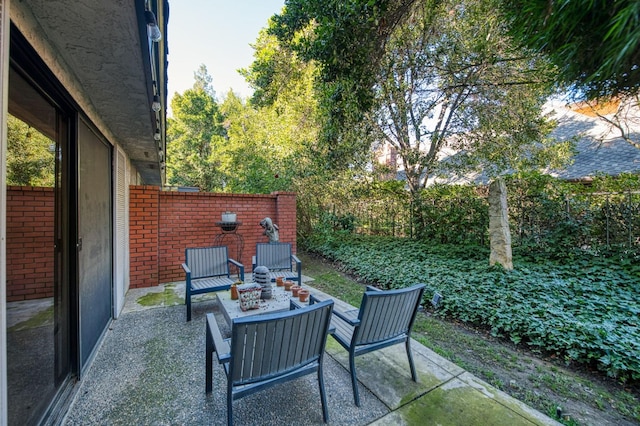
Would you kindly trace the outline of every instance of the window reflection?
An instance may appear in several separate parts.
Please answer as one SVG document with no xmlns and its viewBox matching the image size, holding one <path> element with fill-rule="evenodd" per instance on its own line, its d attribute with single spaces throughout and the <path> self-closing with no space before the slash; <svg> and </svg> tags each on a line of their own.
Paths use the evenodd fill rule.
<svg viewBox="0 0 640 426">
<path fill-rule="evenodd" d="M 6 286 L 7 308 L 7 364 L 8 416 L 10 425 L 38 424 L 54 398 L 60 385 L 69 372 L 68 327 L 68 304 L 60 291 L 60 282 L 57 278 L 55 241 L 59 240 L 56 220 L 56 197 L 58 186 L 56 160 L 61 158 L 58 150 L 60 129 L 59 110 L 11 68 L 9 80 L 9 102 L 7 170 L 7 274 Z"/>
</svg>

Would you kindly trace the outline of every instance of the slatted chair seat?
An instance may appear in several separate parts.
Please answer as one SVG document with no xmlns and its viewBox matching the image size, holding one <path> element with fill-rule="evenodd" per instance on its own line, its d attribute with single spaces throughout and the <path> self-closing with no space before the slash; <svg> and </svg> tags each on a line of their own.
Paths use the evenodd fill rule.
<svg viewBox="0 0 640 426">
<path fill-rule="evenodd" d="M 411 331 L 425 288 L 425 284 L 417 284 L 409 288 L 384 291 L 368 286 L 359 309 L 346 312 L 333 311 L 332 326 L 336 330 L 332 332 L 332 337 L 349 352 L 349 361 L 355 405 L 360 405 L 355 364 L 355 357 L 373 351 L 404 342 L 409 362 L 412 379 L 417 382 L 416 373 L 410 347 Z M 309 301 L 311 306 L 319 300 L 312 296 Z"/>
<path fill-rule="evenodd" d="M 332 327 L 333 329 L 332 336 L 337 339 L 347 342 L 351 341 L 355 330 L 354 326 L 349 322 L 344 320 L 337 315 L 332 316 Z M 341 312 L 342 315 L 345 316 L 353 321 L 357 320 L 359 310 L 356 310 L 345 313 L 346 312 Z"/>
<path fill-rule="evenodd" d="M 240 263 L 233 259 L 228 258 L 228 250 L 226 246 L 211 246 L 213 247 L 191 248 L 185 249 L 185 261 L 182 265 L 186 275 L 185 286 L 185 303 L 187 310 L 187 321 L 191 321 L 191 299 L 193 295 L 201 294 L 218 291 L 228 290 L 237 279 L 244 281 L 244 266 Z M 230 268 L 231 264 L 238 269 L 238 278 L 231 278 Z"/>
<path fill-rule="evenodd" d="M 233 425 L 233 401 L 278 384 L 289 381 L 308 374 L 317 373 L 324 423 L 329 420 L 323 376 L 323 357 L 334 301 L 329 300 L 307 307 L 299 308 L 295 303 L 291 304 L 291 311 L 237 318 L 232 321 L 230 338 L 225 340 L 213 314 L 207 314 L 206 335 L 206 378 L 205 392 L 212 392 L 213 368 L 213 352 L 215 352 L 219 363 L 223 364 L 227 379 L 227 417 L 228 425 Z"/>
<path fill-rule="evenodd" d="M 236 278 L 226 277 L 215 277 L 213 278 L 191 279 L 191 290 L 193 295 L 195 291 L 201 290 L 218 291 L 215 289 L 225 290 L 229 289 L 232 283 L 236 282 Z"/>
<path fill-rule="evenodd" d="M 252 268 L 254 271 L 257 266 L 266 266 L 270 271 L 269 276 L 272 282 L 278 277 L 282 276 L 289 280 L 297 281 L 298 283 L 302 283 L 302 268 L 300 259 L 296 255 L 292 254 L 292 243 L 258 243 L 256 246 L 256 254 L 252 259 Z"/>
</svg>

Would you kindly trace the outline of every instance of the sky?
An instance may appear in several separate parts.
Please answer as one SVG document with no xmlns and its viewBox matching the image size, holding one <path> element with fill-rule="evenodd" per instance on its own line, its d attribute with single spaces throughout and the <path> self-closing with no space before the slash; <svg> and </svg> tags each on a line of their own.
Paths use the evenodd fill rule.
<svg viewBox="0 0 640 426">
<path fill-rule="evenodd" d="M 253 49 L 249 46 L 256 41 L 259 31 L 267 26 L 268 19 L 273 15 L 281 12 L 285 0 L 171 0 L 167 39 L 168 45 L 168 103 L 173 97 L 175 92 L 182 93 L 194 85 L 194 73 L 203 63 L 212 79 L 212 85 L 219 100 L 227 94 L 230 89 L 244 98 L 251 96 L 253 92 L 236 70 L 249 67 L 253 60 Z"/>
</svg>

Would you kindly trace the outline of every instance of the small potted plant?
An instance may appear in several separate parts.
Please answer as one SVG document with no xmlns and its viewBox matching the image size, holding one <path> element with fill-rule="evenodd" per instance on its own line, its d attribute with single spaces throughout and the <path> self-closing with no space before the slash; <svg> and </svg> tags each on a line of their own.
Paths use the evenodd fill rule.
<svg viewBox="0 0 640 426">
<path fill-rule="evenodd" d="M 300 288 L 298 291 L 298 293 L 299 301 L 303 303 L 307 302 L 309 295 L 309 290 L 304 288 Z"/>
<path fill-rule="evenodd" d="M 230 288 L 231 296 L 231 300 L 237 300 L 238 298 L 238 294 L 237 287 L 238 285 L 242 285 L 244 283 L 240 280 L 235 281 L 237 282 L 232 283 Z"/>
</svg>

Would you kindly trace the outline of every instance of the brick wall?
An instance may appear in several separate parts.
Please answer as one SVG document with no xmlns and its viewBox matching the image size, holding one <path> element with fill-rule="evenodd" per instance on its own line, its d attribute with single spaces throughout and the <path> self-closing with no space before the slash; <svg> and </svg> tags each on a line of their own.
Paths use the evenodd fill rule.
<svg viewBox="0 0 640 426">
<path fill-rule="evenodd" d="M 180 264 L 184 262 L 184 248 L 213 245 L 215 241 L 229 247 L 229 254 L 244 264 L 247 272 L 251 271 L 251 259 L 254 254 L 256 242 L 268 242 L 259 223 L 264 217 L 270 217 L 280 228 L 280 241 L 293 243 L 294 254 L 296 250 L 296 197 L 294 193 L 282 192 L 264 195 L 197 193 L 161 191 L 157 186 L 131 186 L 129 214 L 130 248 L 130 288 L 147 287 L 173 281 L 184 280 L 184 273 Z M 53 296 L 54 262 L 53 242 L 54 238 L 54 193 L 53 188 L 7 187 L 7 302 Z M 215 223 L 221 221 L 221 214 L 226 211 L 236 212 L 240 225 L 234 234 L 223 234 L 221 229 Z M 244 243 L 239 257 L 239 240 Z"/>
<path fill-rule="evenodd" d="M 7 301 L 14 301 L 53 297 L 54 264 L 54 193 L 53 188 L 28 187 L 7 187 L 7 207 L 6 218 L 7 225 L 6 260 L 6 293 Z"/>
<path fill-rule="evenodd" d="M 258 223 L 265 217 L 269 217 L 280 227 L 280 241 L 293 243 L 294 254 L 296 250 L 296 197 L 294 193 L 280 192 L 266 195 L 201 193 L 160 191 L 159 187 L 143 186 L 131 186 L 130 191 L 130 234 L 131 288 L 155 286 L 161 283 L 184 280 L 184 272 L 181 266 L 186 248 L 209 246 L 215 243 L 229 246 L 229 255 L 244 264 L 246 273 L 250 271 L 256 243 L 269 241 Z M 224 233 L 215 223 L 221 221 L 221 214 L 227 211 L 235 212 L 240 225 L 234 234 Z M 157 220 L 152 219 L 154 207 Z M 149 202 L 157 199 L 157 203 Z"/>
<path fill-rule="evenodd" d="M 130 288 L 143 287 L 158 285 L 158 246 L 158 228 L 160 195 L 158 186 L 130 186 L 129 193 L 129 233 L 130 277 Z"/>
</svg>

